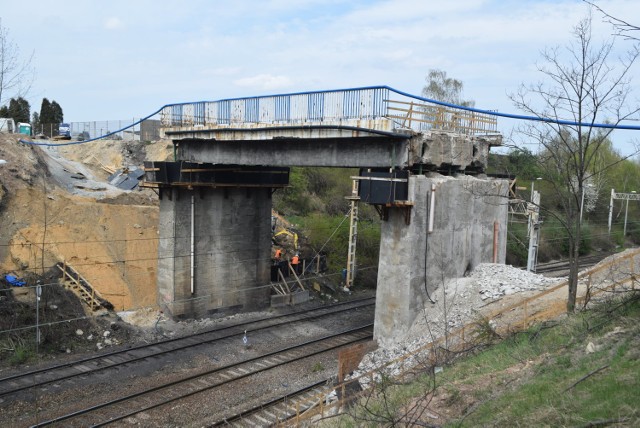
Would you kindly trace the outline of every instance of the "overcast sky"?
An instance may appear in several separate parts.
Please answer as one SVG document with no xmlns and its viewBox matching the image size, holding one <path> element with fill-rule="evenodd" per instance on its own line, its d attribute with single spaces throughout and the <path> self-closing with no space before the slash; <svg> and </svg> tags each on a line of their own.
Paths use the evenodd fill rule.
<svg viewBox="0 0 640 428">
<path fill-rule="evenodd" d="M 268 0 L 243 1 L 185 0 L 181 2 L 156 0 L 64 1 L 32 0 L 26 3 L 0 0 L 0 21 L 24 57 L 34 53 L 35 80 L 27 98 L 34 111 L 38 111 L 43 97 L 59 102 L 67 122 L 140 118 L 168 103 L 376 85 L 387 85 L 419 96 L 429 69 L 440 69 L 464 82 L 464 98 L 476 100 L 476 107 L 518 113 L 507 98 L 522 83 L 534 83 L 542 77 L 536 68 L 542 49 L 569 43 L 573 26 L 588 14 L 588 6 L 580 0 Z M 640 0 L 595 0 L 607 12 L 640 25 Z M 613 29 L 594 11 L 594 33 L 598 38 L 610 35 Z M 640 65 L 633 70 L 634 86 L 640 86 Z M 621 39 L 616 43 L 621 52 L 632 44 Z M 616 145 L 623 148 L 629 138 L 618 136 Z M 500 119 L 502 132 L 508 132 L 509 122 Z"/>
</svg>

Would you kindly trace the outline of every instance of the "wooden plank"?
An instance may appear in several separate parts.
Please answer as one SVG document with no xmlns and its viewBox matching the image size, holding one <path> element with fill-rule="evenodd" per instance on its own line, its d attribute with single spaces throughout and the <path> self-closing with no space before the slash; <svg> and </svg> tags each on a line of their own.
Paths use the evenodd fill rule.
<svg viewBox="0 0 640 428">
<path fill-rule="evenodd" d="M 287 282 L 282 273 L 281 270 L 278 269 L 278 272 L 279 276 L 287 290 L 290 295 L 291 291 L 287 283 Z"/>
<path fill-rule="evenodd" d="M 291 272 L 294 276 L 296 280 L 300 286 L 302 290 L 306 290 L 305 289 L 300 280 L 297 274 L 290 263 L 291 262 L 287 262 L 288 265 Z"/>
</svg>

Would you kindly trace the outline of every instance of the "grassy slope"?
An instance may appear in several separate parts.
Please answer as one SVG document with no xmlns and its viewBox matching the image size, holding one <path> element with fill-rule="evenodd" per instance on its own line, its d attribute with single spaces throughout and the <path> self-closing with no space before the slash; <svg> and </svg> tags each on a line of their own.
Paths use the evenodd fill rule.
<svg viewBox="0 0 640 428">
<path fill-rule="evenodd" d="M 478 399 L 466 412 L 466 418 L 450 422 L 451 426 L 498 425 L 551 426 L 581 426 L 594 421 L 617 420 L 640 422 L 640 414 L 637 409 L 640 398 L 640 300 L 636 300 L 614 310 L 615 303 L 605 304 L 587 313 L 578 314 L 558 324 L 537 327 L 508 339 L 477 356 L 469 358 L 457 364 L 440 379 L 441 384 L 455 390 L 456 386 L 462 383 L 479 386 L 475 391 Z M 483 382 L 488 376 L 492 381 Z"/>
<path fill-rule="evenodd" d="M 632 299 L 627 299 L 623 305 L 619 300 L 603 303 L 593 309 L 558 321 L 542 324 L 502 340 L 482 350 L 458 359 L 435 376 L 423 374 L 408 384 L 379 385 L 375 399 L 363 401 L 348 412 L 351 416 L 332 420 L 333 426 L 448 426 L 452 427 L 509 426 L 640 426 L 640 298 L 640 293 L 636 292 Z"/>
</svg>

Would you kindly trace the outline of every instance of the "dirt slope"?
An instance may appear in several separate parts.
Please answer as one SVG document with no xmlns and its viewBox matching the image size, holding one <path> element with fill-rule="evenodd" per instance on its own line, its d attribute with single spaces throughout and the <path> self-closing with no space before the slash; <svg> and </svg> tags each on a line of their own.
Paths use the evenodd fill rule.
<svg viewBox="0 0 640 428">
<path fill-rule="evenodd" d="M 135 142 L 105 141 L 69 146 L 49 148 L 19 144 L 17 135 L 0 134 L 0 158 L 8 162 L 0 166 L 0 273 L 13 272 L 20 276 L 42 272 L 62 261 L 69 263 L 95 287 L 118 310 L 155 305 L 156 295 L 157 222 L 158 217 L 157 196 L 150 190 L 122 191 L 107 184 L 106 179 L 109 174 L 103 167 L 118 168 L 129 166 L 141 166 L 143 159 L 164 160 L 171 154 L 170 145 L 165 141 L 147 145 Z"/>
</svg>

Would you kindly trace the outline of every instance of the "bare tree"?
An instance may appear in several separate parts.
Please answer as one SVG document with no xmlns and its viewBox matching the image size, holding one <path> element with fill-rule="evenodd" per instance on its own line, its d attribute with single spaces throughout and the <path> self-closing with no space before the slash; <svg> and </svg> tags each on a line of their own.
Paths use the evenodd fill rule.
<svg viewBox="0 0 640 428">
<path fill-rule="evenodd" d="M 639 41 L 638 35 L 640 34 L 640 27 L 619 18 L 613 16 L 604 11 L 601 7 L 590 1 L 583 0 L 594 8 L 604 16 L 604 20 L 612 25 L 616 31 L 615 35 L 623 37 L 628 40 L 632 40 Z"/>
<path fill-rule="evenodd" d="M 585 195 L 602 170 L 612 166 L 599 163 L 599 150 L 605 147 L 613 128 L 599 128 L 598 123 L 620 124 L 624 120 L 637 117 L 640 108 L 630 100 L 631 87 L 629 73 L 640 53 L 636 47 L 623 58 L 614 61 L 613 41 L 597 43 L 592 39 L 591 20 L 591 15 L 578 23 L 573 31 L 573 42 L 564 48 L 547 49 L 542 54 L 543 64 L 537 68 L 544 75 L 545 81 L 529 86 L 522 85 L 517 94 L 511 95 L 511 99 L 519 109 L 542 120 L 538 122 L 529 122 L 518 129 L 528 142 L 538 143 L 540 150 L 538 158 L 546 180 L 552 183 L 562 207 L 559 219 L 569 234 L 568 253 L 570 264 L 567 310 L 571 312 L 575 309 L 582 212 L 584 208 Z"/>
<path fill-rule="evenodd" d="M 33 52 L 26 60 L 21 60 L 19 47 L 9 38 L 9 30 L 2 26 L 2 22 L 0 19 L 0 107 L 5 103 L 5 99 L 13 97 L 24 97 L 30 88 L 34 78 L 34 71 L 32 66 Z"/>
</svg>

